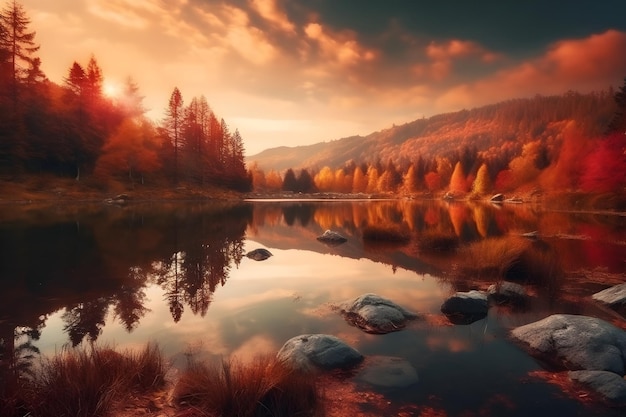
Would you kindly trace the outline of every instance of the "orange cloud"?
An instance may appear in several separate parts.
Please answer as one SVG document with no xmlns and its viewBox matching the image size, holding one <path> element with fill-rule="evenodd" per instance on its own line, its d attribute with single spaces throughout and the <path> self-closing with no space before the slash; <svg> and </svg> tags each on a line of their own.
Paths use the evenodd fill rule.
<svg viewBox="0 0 626 417">
<path fill-rule="evenodd" d="M 136 1 L 124 0 L 89 0 L 87 3 L 87 10 L 92 14 L 98 17 L 126 27 L 137 29 L 144 29 L 150 26 L 150 20 L 146 13 L 154 13 L 159 11 L 159 7 L 154 1 L 148 0 L 140 0 Z"/>
<path fill-rule="evenodd" d="M 279 29 L 289 33 L 295 33 L 295 27 L 289 20 L 285 12 L 279 9 L 276 0 L 251 0 L 250 3 L 253 9 L 262 17 L 268 21 L 276 25 Z"/>
<path fill-rule="evenodd" d="M 431 60 L 429 63 L 415 65 L 412 69 L 413 74 L 419 77 L 428 77 L 436 81 L 440 81 L 449 76 L 452 71 L 454 60 L 476 58 L 485 63 L 490 63 L 498 59 L 499 55 L 489 51 L 476 42 L 453 39 L 444 43 L 430 42 L 425 51 L 426 56 Z"/>
<path fill-rule="evenodd" d="M 316 42 L 319 46 L 323 56 L 327 59 L 329 59 L 342 66 L 349 66 L 356 65 L 361 63 L 375 60 L 377 54 L 375 50 L 366 48 L 360 45 L 356 39 L 356 37 L 351 31 L 333 32 L 318 23 L 310 23 L 305 28 L 305 33 L 308 38 Z"/>
<path fill-rule="evenodd" d="M 475 82 L 456 86 L 443 94 L 437 101 L 437 108 L 446 109 L 480 105 L 510 98 L 538 94 L 559 94 L 571 89 L 589 90 L 607 88 L 611 83 L 621 79 L 626 70 L 626 34 L 612 29 L 600 34 L 595 34 L 583 39 L 572 39 L 559 41 L 550 46 L 542 56 L 503 70 Z"/>
</svg>

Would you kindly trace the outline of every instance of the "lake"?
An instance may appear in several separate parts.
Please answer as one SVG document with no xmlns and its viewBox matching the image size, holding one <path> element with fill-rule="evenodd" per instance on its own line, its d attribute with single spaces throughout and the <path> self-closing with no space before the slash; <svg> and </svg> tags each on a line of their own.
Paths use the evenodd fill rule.
<svg viewBox="0 0 626 417">
<path fill-rule="evenodd" d="M 509 329 L 558 313 L 593 315 L 620 324 L 625 318 L 588 300 L 590 294 L 626 280 L 626 217 L 611 214 L 544 211 L 537 205 L 395 200 L 314 201 L 263 201 L 235 203 L 136 203 L 125 206 L 101 205 L 54 206 L 43 209 L 29 205 L 0 207 L 0 339 L 19 356 L 29 343 L 46 355 L 93 341 L 121 349 L 144 347 L 147 342 L 157 342 L 174 369 L 183 369 L 191 358 L 210 361 L 233 355 L 245 360 L 262 353 L 274 354 L 291 337 L 312 332 L 336 335 L 368 357 L 380 355 L 405 358 L 418 371 L 419 383 L 404 389 L 382 389 L 351 381 L 356 392 L 372 392 L 384 400 L 388 415 L 427 413 L 440 416 L 621 415 L 619 411 L 573 398 L 535 374 L 543 366 L 507 338 Z M 556 282 L 528 284 L 531 300 L 525 308 L 492 307 L 487 317 L 467 325 L 451 325 L 439 310 L 443 301 L 456 291 L 487 288 L 495 280 L 491 275 L 467 272 L 461 249 L 476 243 L 537 231 L 542 246 L 557 256 L 564 273 Z M 348 324 L 332 306 L 365 293 L 376 293 L 424 316 L 402 330 L 384 335 L 368 334 Z M 364 240 L 363 231 L 368 225 L 395 227 L 408 233 L 408 241 L 388 242 Z M 428 250 L 419 244 L 423 236 L 447 236 L 458 250 Z M 329 228 L 349 239 L 342 245 L 328 246 L 315 239 Z M 248 250 L 267 248 L 274 256 L 261 262 L 244 257 Z"/>
</svg>

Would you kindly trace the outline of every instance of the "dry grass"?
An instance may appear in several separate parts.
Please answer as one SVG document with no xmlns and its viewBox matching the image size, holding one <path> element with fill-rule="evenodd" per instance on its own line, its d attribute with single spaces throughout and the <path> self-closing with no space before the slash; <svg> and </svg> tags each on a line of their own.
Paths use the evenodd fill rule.
<svg viewBox="0 0 626 417">
<path fill-rule="evenodd" d="M 492 278 L 496 280 L 505 280 L 528 284 L 536 284 L 550 291 L 555 290 L 559 284 L 563 273 L 558 257 L 554 250 L 544 242 L 531 240 L 516 236 L 507 236 L 503 237 L 492 238 L 473 243 L 461 250 L 462 270 L 465 274 L 477 275 L 483 278 Z"/>
<path fill-rule="evenodd" d="M 25 389 L 30 392 L 29 399 L 30 416 L 110 416 L 116 405 L 127 398 L 130 393 L 137 392 L 143 393 L 160 388 L 164 385 L 165 367 L 160 350 L 154 345 L 147 345 L 143 351 L 136 353 L 129 352 L 121 353 L 109 348 L 97 347 L 78 349 L 67 349 L 49 359 L 44 359 L 39 370 Z"/>
<path fill-rule="evenodd" d="M 182 374 L 175 387 L 173 397 L 177 405 L 193 409 L 196 416 L 248 417 L 259 416 L 276 417 L 319 416 L 323 414 L 319 390 L 314 377 L 293 370 L 274 358 L 264 355 L 245 365 L 233 360 L 224 361 L 220 364 L 211 366 L 203 363 L 191 363 L 188 369 Z"/>
</svg>

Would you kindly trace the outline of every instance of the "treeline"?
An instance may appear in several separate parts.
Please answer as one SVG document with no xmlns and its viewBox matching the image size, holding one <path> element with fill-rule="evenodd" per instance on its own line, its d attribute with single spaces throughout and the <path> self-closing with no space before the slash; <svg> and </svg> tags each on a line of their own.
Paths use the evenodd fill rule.
<svg viewBox="0 0 626 417">
<path fill-rule="evenodd" d="M 548 106 L 551 101 L 538 97 L 525 103 L 529 106 L 524 117 L 524 106 L 505 106 L 510 110 L 516 109 L 515 114 L 506 116 L 506 121 L 519 116 L 521 131 L 535 131 L 531 137 L 503 137 L 497 145 L 481 143 L 479 135 L 459 135 L 458 145 L 440 149 L 434 155 L 429 152 L 425 155 L 411 148 L 411 142 L 404 143 L 401 157 L 388 156 L 383 163 L 380 156 L 390 153 L 380 152 L 376 161 L 356 162 L 352 159 L 336 169 L 327 165 L 319 169 L 301 169 L 298 173 L 290 167 L 282 174 L 274 170 L 266 172 L 255 165 L 251 167 L 254 189 L 261 192 L 288 191 L 303 192 L 378 193 L 422 193 L 451 192 L 459 194 L 471 193 L 478 196 L 494 192 L 529 191 L 576 191 L 610 193 L 624 193 L 626 184 L 626 79 L 625 84 L 612 96 L 615 102 L 607 116 L 590 123 L 590 118 L 582 116 L 590 104 L 605 102 L 605 93 L 592 93 L 586 96 L 570 92 L 563 96 L 564 100 L 552 100 L 555 108 Z M 393 144 L 394 130 L 407 129 L 412 131 L 402 133 L 429 135 L 427 131 L 416 132 L 419 126 L 440 131 L 442 126 L 436 127 L 437 123 L 417 121 L 401 127 L 394 127 L 384 143 Z M 474 114 L 477 123 L 488 116 L 484 112 L 496 111 L 497 105 L 470 111 L 465 111 L 449 115 L 434 116 L 435 122 Z M 492 128 L 496 133 L 503 129 L 502 112 L 493 115 Z M 566 118 L 573 114 L 579 114 L 582 122 Z M 447 120 L 452 127 L 459 121 Z M 472 124 L 469 118 L 464 124 Z"/>
<path fill-rule="evenodd" d="M 44 174 L 81 180 L 85 178 L 104 186 L 111 182 L 146 183 L 163 186 L 187 183 L 201 186 L 215 184 L 239 190 L 250 189 L 250 178 L 245 168 L 243 139 L 237 130 L 232 131 L 223 119 L 218 118 L 203 96 L 194 97 L 186 105 L 180 91 L 175 87 L 168 103 L 164 104 L 166 116 L 160 123 L 154 123 L 146 117 L 138 84 L 129 78 L 121 92 L 110 97 L 104 93 L 104 75 L 94 55 L 86 64 L 72 63 L 61 85 L 51 82 L 42 71 L 40 58 L 36 56 L 39 46 L 35 41 L 35 32 L 30 30 L 30 19 L 21 5 L 11 0 L 0 13 L 0 176 L 15 180 L 26 174 Z"/>
</svg>

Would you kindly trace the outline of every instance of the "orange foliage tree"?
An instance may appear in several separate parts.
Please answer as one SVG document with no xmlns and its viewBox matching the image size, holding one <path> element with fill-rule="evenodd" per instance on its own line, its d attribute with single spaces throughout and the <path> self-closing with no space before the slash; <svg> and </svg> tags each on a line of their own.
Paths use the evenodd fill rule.
<svg viewBox="0 0 626 417">
<path fill-rule="evenodd" d="M 153 126 L 144 118 L 130 118 L 124 120 L 103 146 L 101 156 L 97 159 L 94 175 L 99 178 L 122 173 L 127 173 L 129 180 L 134 183 L 135 175 L 139 175 L 143 184 L 145 175 L 157 171 L 160 167 L 159 159 L 156 151 L 158 147 L 156 136 Z"/>
<path fill-rule="evenodd" d="M 451 176 L 449 187 L 450 191 L 463 193 L 467 192 L 467 183 L 461 162 L 459 160 L 456 164 L 453 172 Z"/>
<path fill-rule="evenodd" d="M 265 182 L 267 189 L 273 191 L 277 191 L 281 190 L 283 182 L 281 177 L 279 173 L 278 172 L 274 170 L 270 170 L 265 176 Z"/>
<path fill-rule="evenodd" d="M 335 171 L 335 177 L 334 181 L 335 187 L 334 186 L 335 191 L 343 193 L 350 193 L 352 190 L 352 184 L 353 180 L 352 175 L 346 175 L 344 169 L 339 169 Z"/>
<path fill-rule="evenodd" d="M 367 189 L 368 179 L 367 177 L 360 167 L 356 167 L 353 175 L 352 188 L 353 193 L 364 193 Z"/>
<path fill-rule="evenodd" d="M 366 191 L 370 193 L 378 192 L 378 187 L 379 173 L 377 168 L 373 166 L 368 167 L 367 176 L 367 181 L 368 179 Z"/>
</svg>

